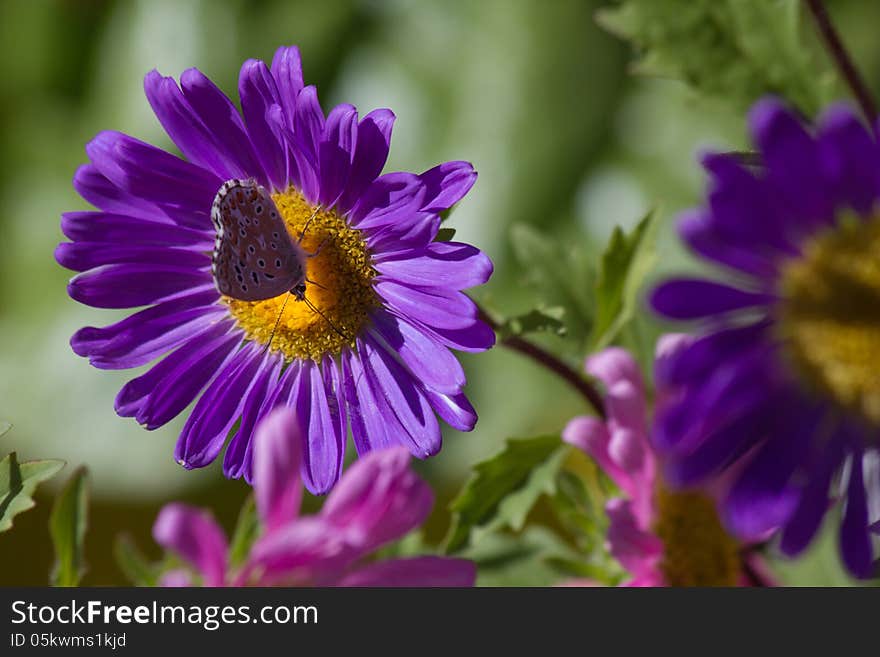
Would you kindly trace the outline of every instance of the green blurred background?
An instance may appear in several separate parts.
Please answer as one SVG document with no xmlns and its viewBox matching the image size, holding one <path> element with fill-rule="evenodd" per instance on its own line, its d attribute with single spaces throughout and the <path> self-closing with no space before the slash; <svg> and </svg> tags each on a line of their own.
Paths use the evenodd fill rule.
<svg viewBox="0 0 880 657">
<path fill-rule="evenodd" d="M 317 85 L 325 110 L 338 102 L 352 102 L 363 112 L 387 105 L 398 115 L 388 169 L 422 171 L 445 159 L 470 159 L 481 174 L 476 186 L 450 219 L 460 238 L 484 249 L 496 261 L 496 276 L 477 296 L 492 308 L 525 312 L 537 301 L 521 285 L 527 273 L 512 255 L 510 226 L 527 223 L 542 233 L 601 246 L 615 225 L 630 226 L 655 204 L 661 212 L 661 270 L 689 265 L 668 233 L 675 213 L 697 201 L 702 181 L 694 156 L 704 147 L 744 149 L 743 118 L 718 103 L 697 100 L 677 81 L 630 78 L 628 47 L 600 30 L 592 19 L 600 2 L 581 0 L 0 0 L 0 205 L 0 417 L 14 424 L 0 451 L 17 450 L 21 459 L 64 458 L 69 466 L 39 494 L 37 508 L 17 517 L 13 531 L 0 535 L 0 585 L 46 583 L 52 559 L 46 524 L 52 494 L 79 463 L 89 465 L 93 490 L 85 585 L 125 583 L 110 554 L 114 535 L 126 531 L 152 556 L 159 556 L 148 532 L 159 506 L 175 498 L 210 506 L 223 525 L 230 527 L 248 490 L 242 482 L 225 480 L 217 467 L 186 473 L 171 456 L 181 421 L 150 433 L 113 413 L 113 396 L 133 372 L 97 371 L 72 353 L 67 342 L 77 327 L 110 323 L 122 314 L 79 306 L 65 295 L 69 274 L 53 260 L 61 212 L 87 208 L 69 183 L 77 166 L 85 160 L 83 145 L 101 129 L 115 129 L 172 149 L 142 93 L 143 75 L 153 67 L 170 76 L 197 65 L 237 101 L 237 70 L 246 57 L 270 60 L 279 44 L 300 45 L 306 81 Z M 468 391 L 482 418 L 473 434 L 447 433 L 443 453 L 418 467 L 437 489 L 438 502 L 427 536 L 438 540 L 447 521 L 445 507 L 476 461 L 496 452 L 506 437 L 559 431 L 570 416 L 585 412 L 580 399 L 555 378 L 516 355 L 499 349 L 465 360 L 470 382 Z M 879 4 L 843 0 L 829 4 L 872 83 L 880 82 Z M 784 582 L 796 584 L 844 584 L 830 535 L 804 561 L 777 565 Z"/>
</svg>

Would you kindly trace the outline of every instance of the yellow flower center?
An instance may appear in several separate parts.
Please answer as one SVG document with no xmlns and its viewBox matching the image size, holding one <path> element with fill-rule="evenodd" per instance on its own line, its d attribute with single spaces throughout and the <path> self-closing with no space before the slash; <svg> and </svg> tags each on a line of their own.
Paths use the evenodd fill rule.
<svg viewBox="0 0 880 657">
<path fill-rule="evenodd" d="M 873 424 L 880 424 L 880 215 L 866 220 L 852 216 L 844 216 L 838 225 L 814 238 L 803 247 L 803 257 L 793 260 L 783 269 L 780 290 L 784 300 L 781 306 L 780 326 L 787 354 L 794 367 L 811 389 L 832 399 L 847 410 L 855 412 Z"/>
<path fill-rule="evenodd" d="M 231 314 L 249 339 L 265 344 L 271 341 L 270 349 L 281 352 L 288 360 L 307 359 L 318 361 L 326 354 L 338 354 L 344 346 L 351 345 L 368 318 L 369 311 L 378 304 L 371 282 L 375 275 L 367 246 L 360 232 L 350 226 L 334 210 L 316 209 L 293 187 L 272 196 L 293 240 L 298 241 L 305 228 L 300 245 L 306 252 L 316 254 L 307 258 L 305 301 L 300 301 L 288 293 L 266 300 L 252 302 L 223 297 Z"/>
<path fill-rule="evenodd" d="M 664 543 L 663 557 L 660 566 L 667 586 L 736 586 L 742 567 L 738 543 L 724 530 L 718 517 L 714 501 L 703 493 L 688 491 L 671 491 L 662 485 L 658 485 L 655 499 L 658 515 L 653 531 Z"/>
</svg>

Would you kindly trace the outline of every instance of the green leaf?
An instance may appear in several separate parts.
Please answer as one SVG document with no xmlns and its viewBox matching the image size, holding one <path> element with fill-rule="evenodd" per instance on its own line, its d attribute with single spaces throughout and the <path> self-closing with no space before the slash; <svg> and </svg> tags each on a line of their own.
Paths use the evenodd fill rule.
<svg viewBox="0 0 880 657">
<path fill-rule="evenodd" d="M 555 560 L 576 561 L 579 556 L 559 536 L 545 527 L 532 525 L 516 536 L 499 533 L 488 535 L 479 543 L 462 552 L 460 556 L 473 560 L 476 564 L 478 573 L 477 586 L 552 586 L 560 581 L 559 571 L 552 565 Z"/>
<path fill-rule="evenodd" d="M 137 547 L 129 535 L 118 535 L 114 543 L 113 553 L 117 564 L 129 581 L 137 586 L 149 587 L 156 586 L 158 581 L 158 568 L 147 560 Z"/>
<path fill-rule="evenodd" d="M 835 78 L 826 62 L 816 57 L 811 44 L 803 41 L 800 0 L 625 0 L 617 6 L 600 10 L 597 14 L 598 23 L 612 33 L 633 43 L 638 53 L 634 68 L 635 73 L 680 79 L 696 90 L 734 104 L 737 110 L 745 108 L 764 95 L 773 94 L 785 97 L 808 116 L 813 116 L 835 96 Z"/>
<path fill-rule="evenodd" d="M 601 259 L 600 270 L 596 286 L 596 299 L 597 307 L 592 339 L 593 350 L 601 349 L 611 344 L 623 328 L 632 318 L 637 307 L 639 291 L 643 282 L 656 261 L 655 242 L 656 211 L 652 210 L 627 234 L 617 226 Z"/>
<path fill-rule="evenodd" d="M 583 347 L 592 325 L 594 309 L 593 288 L 596 275 L 589 246 L 581 240 L 564 240 L 554 238 L 541 233 L 531 226 L 520 224 L 512 227 L 510 235 L 514 254 L 521 269 L 524 280 L 535 292 L 539 307 L 546 309 L 557 308 L 562 310 L 558 318 L 564 325 L 567 337 Z"/>
<path fill-rule="evenodd" d="M 453 228 L 448 228 L 444 227 L 439 229 L 437 234 L 433 241 L 438 242 L 447 242 L 452 240 L 457 230 Z"/>
<path fill-rule="evenodd" d="M 1 437 L 9 431 L 12 427 L 11 423 L 7 421 L 0 421 L 0 437 Z"/>
<path fill-rule="evenodd" d="M 34 507 L 35 503 L 32 497 L 38 485 L 54 476 L 66 463 L 60 460 L 41 460 L 18 463 L 16 453 L 12 452 L 0 462 L 0 532 L 10 529 L 15 516 Z"/>
<path fill-rule="evenodd" d="M 527 515 L 540 496 L 545 493 L 552 494 L 555 489 L 556 474 L 569 450 L 557 435 L 525 439 L 509 439 L 500 453 L 476 465 L 473 475 L 450 505 L 453 519 L 446 541 L 446 553 L 455 553 L 472 541 L 476 542 L 481 536 L 508 526 L 515 531 L 521 530 Z"/>
<path fill-rule="evenodd" d="M 80 467 L 74 473 L 56 498 L 49 519 L 49 529 L 56 555 L 56 561 L 52 577 L 52 585 L 66 587 L 77 586 L 85 569 L 84 564 L 84 542 L 88 519 L 88 506 L 89 490 L 88 473 L 85 467 Z"/>
<path fill-rule="evenodd" d="M 260 530 L 260 521 L 256 511 L 255 500 L 252 493 L 246 500 L 239 513 L 237 521 L 232 537 L 229 552 L 230 564 L 233 568 L 244 562 L 249 553 L 250 549 Z"/>
<path fill-rule="evenodd" d="M 559 307 L 533 309 L 527 313 L 506 319 L 500 323 L 497 331 L 500 339 L 533 333 L 550 333 L 563 337 L 567 331 L 563 319 L 565 312 L 564 308 Z"/>
</svg>

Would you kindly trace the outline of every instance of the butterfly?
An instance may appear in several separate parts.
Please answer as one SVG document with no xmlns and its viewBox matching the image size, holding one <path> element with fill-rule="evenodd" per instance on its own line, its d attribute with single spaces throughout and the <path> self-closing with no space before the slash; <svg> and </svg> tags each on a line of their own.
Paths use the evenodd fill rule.
<svg viewBox="0 0 880 657">
<path fill-rule="evenodd" d="M 306 277 L 306 260 L 317 255 L 321 247 L 313 253 L 305 252 L 300 243 L 310 223 L 321 208 L 316 209 L 303 228 L 298 241 L 293 240 L 287 230 L 285 222 L 266 188 L 253 179 L 242 180 L 232 179 L 222 185 L 212 204 L 211 217 L 217 232 L 212 257 L 212 272 L 217 289 L 222 295 L 244 301 L 259 301 L 273 298 L 286 293 L 303 302 L 314 312 L 322 316 L 338 334 L 347 337 L 316 307 L 305 296 L 307 282 L 318 285 Z M 288 301 L 285 297 L 275 328 Z"/>
<path fill-rule="evenodd" d="M 289 236 L 286 225 L 268 191 L 253 179 L 241 180 L 234 179 L 223 183 L 212 204 L 211 216 L 216 232 L 212 261 L 212 273 L 219 292 L 225 296 L 244 301 L 256 301 L 270 299 L 289 292 L 301 300 L 305 293 L 307 252 Z"/>
</svg>

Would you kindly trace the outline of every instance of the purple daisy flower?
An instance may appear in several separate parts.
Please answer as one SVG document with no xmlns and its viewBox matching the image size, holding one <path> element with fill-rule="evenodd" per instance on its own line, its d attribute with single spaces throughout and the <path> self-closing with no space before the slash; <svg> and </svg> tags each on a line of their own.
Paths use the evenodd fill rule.
<svg viewBox="0 0 880 657">
<path fill-rule="evenodd" d="M 874 551 L 869 526 L 880 516 L 880 259 L 880 145 L 847 107 L 833 107 L 822 117 L 814 134 L 775 99 L 760 101 L 750 113 L 751 131 L 764 165 L 752 171 L 730 155 L 710 154 L 703 160 L 712 180 L 706 206 L 683 215 L 678 231 L 693 252 L 728 270 L 731 284 L 697 278 L 667 280 L 653 291 L 650 304 L 661 314 L 677 320 L 701 320 L 704 330 L 694 342 L 661 365 L 658 376 L 677 391 L 658 414 L 655 442 L 666 458 L 666 480 L 685 487 L 724 471 L 735 479 L 722 504 L 722 515 L 732 531 L 749 540 L 779 527 L 781 551 L 796 556 L 811 542 L 832 502 L 843 501 L 840 544 L 845 566 L 858 577 L 872 576 Z"/>
<path fill-rule="evenodd" d="M 154 367 L 125 385 L 116 398 L 116 411 L 151 430 L 164 425 L 197 399 L 176 446 L 175 457 L 186 469 L 206 466 L 218 456 L 231 433 L 223 462 L 226 476 L 252 478 L 252 433 L 259 420 L 279 404 L 294 408 L 302 425 L 304 482 L 311 492 L 326 493 L 340 477 L 349 423 L 358 453 L 401 444 L 420 459 L 435 454 L 442 444 L 437 415 L 457 430 L 470 431 L 478 418 L 463 392 L 465 374 L 450 349 L 475 352 L 492 347 L 495 333 L 479 319 L 476 306 L 461 290 L 487 282 L 493 263 L 478 249 L 462 243 L 436 241 L 441 215 L 468 193 L 477 176 L 469 162 L 448 162 L 419 175 L 407 173 L 380 174 L 386 162 L 394 116 L 390 109 L 375 110 L 360 119 L 353 105 L 339 105 L 324 116 L 314 86 L 304 86 L 298 48 L 281 47 L 270 65 L 251 59 L 242 66 L 239 85 L 243 117 L 227 96 L 197 69 L 185 70 L 178 83 L 153 71 L 145 77 L 145 92 L 154 111 L 185 160 L 118 132 L 102 132 L 85 147 L 91 162 L 77 170 L 73 187 L 99 211 L 65 213 L 61 229 L 71 241 L 56 248 L 57 262 L 78 272 L 67 288 L 72 299 L 99 308 L 145 308 L 108 327 L 80 329 L 71 339 L 73 350 L 101 369 L 140 367 L 166 354 Z M 304 300 L 289 300 L 289 293 L 251 302 L 221 294 L 212 272 L 212 251 L 219 236 L 212 223 L 212 206 L 226 182 L 253 179 L 271 198 L 298 253 L 307 253 Z"/>
</svg>

